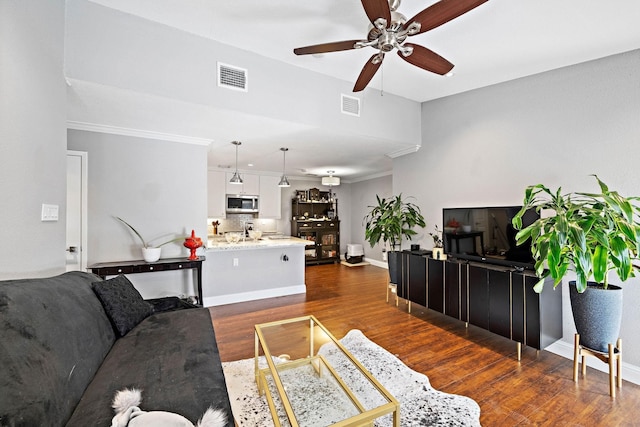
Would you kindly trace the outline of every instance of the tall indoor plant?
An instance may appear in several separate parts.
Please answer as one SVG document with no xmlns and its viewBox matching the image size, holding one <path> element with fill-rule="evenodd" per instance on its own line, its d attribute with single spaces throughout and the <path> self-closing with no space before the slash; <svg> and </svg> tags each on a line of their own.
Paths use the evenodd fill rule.
<svg viewBox="0 0 640 427">
<path fill-rule="evenodd" d="M 365 225 L 365 240 L 373 247 L 381 241 L 385 243 L 389 242 L 391 250 L 387 257 L 389 268 L 391 282 L 397 284 L 397 255 L 395 251 L 400 249 L 403 236 L 408 239 L 417 234 L 413 228 L 417 226 L 425 228 L 426 223 L 420 211 L 419 206 L 402 198 L 402 194 L 389 198 L 381 198 L 376 194 L 377 205 L 368 207 L 371 209 L 364 219 Z"/>
<path fill-rule="evenodd" d="M 631 263 L 640 253 L 640 224 L 638 220 L 640 209 L 636 204 L 638 197 L 625 197 L 611 189 L 594 174 L 600 189 L 599 193 L 580 192 L 563 194 L 560 188 L 554 193 L 542 184 L 527 187 L 522 208 L 513 219 L 513 225 L 518 231 L 516 240 L 519 245 L 530 239 L 536 273 L 540 280 L 534 287 L 536 292 L 541 292 L 546 278 L 552 277 L 555 288 L 569 272 L 573 271 L 576 277 L 569 285 L 573 315 L 582 344 L 595 350 L 607 351 L 608 343 L 615 343 L 618 337 L 622 312 L 622 288 L 609 283 L 609 274 L 612 270 L 622 282 L 635 275 L 635 266 Z M 545 213 L 531 225 L 522 228 L 522 216 L 530 209 Z"/>
</svg>

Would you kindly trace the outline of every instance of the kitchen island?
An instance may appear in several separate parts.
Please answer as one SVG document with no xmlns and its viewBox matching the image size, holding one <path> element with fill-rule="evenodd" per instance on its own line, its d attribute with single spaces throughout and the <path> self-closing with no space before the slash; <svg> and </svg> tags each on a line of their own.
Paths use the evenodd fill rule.
<svg viewBox="0 0 640 427">
<path fill-rule="evenodd" d="M 295 237 L 285 236 L 270 236 L 256 241 L 249 239 L 235 243 L 228 243 L 221 238 L 209 239 L 206 251 L 206 261 L 203 265 L 203 305 L 213 306 L 260 299 L 302 293 L 306 293 L 305 276 L 305 260 L 304 249 L 307 241 Z"/>
</svg>

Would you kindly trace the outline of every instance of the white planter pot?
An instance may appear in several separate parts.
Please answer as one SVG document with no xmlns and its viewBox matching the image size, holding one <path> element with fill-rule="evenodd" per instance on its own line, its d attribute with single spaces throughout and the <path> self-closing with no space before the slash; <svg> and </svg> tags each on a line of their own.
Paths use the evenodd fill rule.
<svg viewBox="0 0 640 427">
<path fill-rule="evenodd" d="M 432 258 L 440 260 L 446 260 L 447 257 L 445 253 L 443 248 L 438 248 L 434 247 L 433 249 L 432 247 Z"/>
<path fill-rule="evenodd" d="M 155 262 L 159 260 L 161 253 L 161 247 L 157 247 L 159 248 L 142 248 L 142 252 L 143 258 L 146 262 Z"/>
</svg>

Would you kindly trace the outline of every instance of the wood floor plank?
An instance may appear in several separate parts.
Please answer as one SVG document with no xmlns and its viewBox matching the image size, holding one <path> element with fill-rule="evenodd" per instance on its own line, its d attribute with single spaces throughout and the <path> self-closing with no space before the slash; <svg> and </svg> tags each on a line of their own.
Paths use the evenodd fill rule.
<svg viewBox="0 0 640 427">
<path fill-rule="evenodd" d="M 230 361 L 253 357 L 255 324 L 311 314 L 315 315 L 338 339 L 352 329 L 360 329 L 366 336 L 398 357 L 411 368 L 428 376 L 433 386 L 442 391 L 466 395 L 476 400 L 481 408 L 481 422 L 483 426 L 640 426 L 640 386 L 625 381 L 615 400 L 610 398 L 607 374 L 588 368 L 587 377 L 574 384 L 572 377 L 572 361 L 546 351 L 524 348 L 521 361 L 517 361 L 515 343 L 491 333 L 440 314 L 414 304 L 410 315 L 403 300 L 397 308 L 393 298 L 386 304 L 387 270 L 373 266 L 351 267 L 336 264 L 306 267 L 307 293 L 210 308 L 222 361 Z"/>
</svg>

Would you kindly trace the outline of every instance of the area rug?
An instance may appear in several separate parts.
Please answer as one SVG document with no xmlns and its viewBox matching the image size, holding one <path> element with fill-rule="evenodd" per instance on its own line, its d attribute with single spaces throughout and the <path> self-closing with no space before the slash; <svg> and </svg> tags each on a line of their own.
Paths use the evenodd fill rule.
<svg viewBox="0 0 640 427">
<path fill-rule="evenodd" d="M 445 393 L 434 389 L 426 376 L 410 369 L 396 357 L 370 340 L 360 330 L 352 330 L 340 341 L 391 394 L 400 402 L 401 427 L 424 426 L 480 426 L 480 408 L 473 399 L 463 396 Z M 222 363 L 233 412 L 239 427 L 273 427 L 273 423 L 265 396 L 259 396 L 254 377 L 254 358 Z M 335 347 L 328 344 L 319 349 L 340 374 L 340 360 L 334 358 L 336 351 Z M 391 415 L 376 420 L 374 425 L 380 427 L 393 425 Z M 266 366 L 266 361 L 260 360 L 261 365 Z"/>
</svg>

